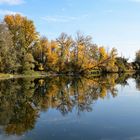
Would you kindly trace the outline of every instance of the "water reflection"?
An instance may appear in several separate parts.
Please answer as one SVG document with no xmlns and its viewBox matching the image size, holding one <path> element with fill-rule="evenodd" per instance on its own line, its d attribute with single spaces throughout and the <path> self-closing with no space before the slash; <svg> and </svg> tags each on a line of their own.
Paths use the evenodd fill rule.
<svg viewBox="0 0 140 140">
<path fill-rule="evenodd" d="M 127 85 L 127 79 L 131 77 L 130 75 L 122 75 L 115 74 L 99 77 L 94 77 L 90 76 L 86 77 L 66 77 L 60 76 L 62 77 L 49 77 L 42 79 L 41 78 L 35 79 L 18 79 L 4 80 L 0 81 L 0 124 L 6 134 L 12 134 L 21 135 L 31 130 L 35 127 L 36 122 L 40 112 L 42 111 L 46 111 L 51 108 L 57 109 L 63 115 L 67 115 L 74 110 L 75 108 L 78 116 L 82 112 L 91 112 L 93 109 L 93 104 L 99 99 L 103 99 L 110 96 L 115 97 L 117 96 L 118 91 L 116 87 L 117 84 L 121 84 L 123 86 Z M 136 79 L 137 87 L 140 91 L 140 78 L 137 74 L 132 77 Z"/>
<path fill-rule="evenodd" d="M 136 89 L 140 91 L 140 74 L 135 73 L 137 74 L 133 75 L 134 80 L 135 78 L 136 85 Z"/>
</svg>

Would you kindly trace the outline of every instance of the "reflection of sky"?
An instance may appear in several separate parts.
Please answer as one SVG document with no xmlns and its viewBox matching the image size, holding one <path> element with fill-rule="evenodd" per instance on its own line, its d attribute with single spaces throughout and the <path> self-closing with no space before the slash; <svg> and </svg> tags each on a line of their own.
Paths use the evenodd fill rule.
<svg viewBox="0 0 140 140">
<path fill-rule="evenodd" d="M 139 122 L 140 114 L 140 92 L 135 90 L 135 86 L 136 86 L 133 79 L 129 79 L 131 80 L 128 80 L 129 85 L 125 87 L 117 86 L 118 90 L 118 96 L 114 98 L 110 96 L 109 96 L 104 99 L 100 99 L 92 106 L 93 110 L 92 112 L 84 112 L 79 115 L 77 114 L 77 110 L 75 109 L 74 108 L 73 112 L 65 116 L 62 116 L 61 114 L 58 110 L 54 109 L 49 109 L 48 112 L 41 112 L 40 117 L 37 122 L 36 127 L 31 133 L 28 133 L 25 137 L 31 138 L 32 137 L 36 140 L 37 140 L 41 137 L 42 140 L 48 139 L 51 140 L 60 139 L 75 140 L 79 139 L 80 140 L 84 139 L 87 140 L 97 139 L 95 140 L 116 140 L 120 139 L 125 140 L 136 140 L 140 139 L 140 134 L 139 136 L 140 128 L 140 120 Z"/>
<path fill-rule="evenodd" d="M 0 140 L 22 140 L 22 137 L 20 136 L 10 136 L 4 135 L 0 135 Z"/>
<path fill-rule="evenodd" d="M 136 50 L 139 49 L 140 43 L 139 39 L 140 33 L 140 1 L 138 0 L 54 0 L 56 1 L 50 0 L 9 0 L 0 0 L 0 17 L 2 18 L 4 14 L 14 14 L 17 12 L 27 16 L 35 21 L 36 26 L 38 31 L 43 35 L 47 35 L 51 39 L 57 37 L 62 32 L 66 32 L 73 35 L 78 30 L 80 30 L 86 34 L 90 34 L 93 36 L 94 42 L 101 45 L 102 44 L 108 47 L 115 47 L 119 50 L 119 54 L 122 54 L 128 57 L 133 58 Z"/>
</svg>

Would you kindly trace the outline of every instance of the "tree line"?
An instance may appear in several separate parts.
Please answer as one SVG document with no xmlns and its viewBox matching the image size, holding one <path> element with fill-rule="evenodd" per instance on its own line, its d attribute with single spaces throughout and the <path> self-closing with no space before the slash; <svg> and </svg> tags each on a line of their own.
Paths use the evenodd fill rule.
<svg viewBox="0 0 140 140">
<path fill-rule="evenodd" d="M 123 72 L 133 70 L 140 70 L 140 51 L 137 52 L 135 61 L 129 64 L 127 59 L 123 57 L 119 57 L 115 48 L 111 49 L 110 51 L 106 50 L 104 46 L 99 46 L 93 42 L 91 36 L 86 36 L 78 32 L 74 38 L 69 35 L 65 33 L 61 33 L 59 37 L 54 40 L 49 41 L 47 37 L 41 37 L 37 31 L 35 27 L 34 22 L 26 17 L 25 17 L 18 14 L 14 15 L 6 15 L 3 20 L 0 24 L 0 73 L 24 74 L 29 73 L 36 71 L 38 71 L 61 74 L 77 74 L 109 72 Z"/>
</svg>

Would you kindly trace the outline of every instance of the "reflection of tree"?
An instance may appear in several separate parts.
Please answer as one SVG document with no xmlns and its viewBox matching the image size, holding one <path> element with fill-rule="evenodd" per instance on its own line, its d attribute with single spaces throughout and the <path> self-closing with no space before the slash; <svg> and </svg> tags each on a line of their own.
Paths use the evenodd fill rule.
<svg viewBox="0 0 140 140">
<path fill-rule="evenodd" d="M 39 110 L 43 110 L 47 111 L 50 108 L 54 108 L 60 111 L 64 116 L 70 112 L 74 109 L 76 109 L 78 114 L 85 111 L 89 112 L 92 111 L 92 104 L 96 102 L 99 98 L 103 99 L 107 96 L 113 96 L 113 97 L 117 96 L 117 89 L 115 88 L 116 82 L 121 84 L 121 78 L 117 75 L 110 75 L 102 77 L 81 77 L 62 77 L 64 76 L 56 77 L 49 77 L 42 79 L 24 79 L 10 80 L 0 81 L 0 125 L 4 126 L 5 131 L 9 134 L 16 134 L 20 135 L 34 128 L 35 123 L 38 116 Z M 126 79 L 123 77 L 123 82 Z"/>
<path fill-rule="evenodd" d="M 9 122 L 9 123 L 5 128 L 6 132 L 9 134 L 19 134 L 19 135 L 27 131 L 28 130 L 30 130 L 34 128 L 34 123 L 35 125 L 37 115 L 37 111 L 33 109 L 33 107 L 29 104 L 21 104 L 21 106 L 18 106 L 14 108 L 14 113 Z"/>
<path fill-rule="evenodd" d="M 116 83 L 118 83 L 122 85 L 123 86 L 124 86 L 128 85 L 128 81 L 127 83 L 128 78 L 132 77 L 131 76 L 131 74 L 124 74 L 126 73 L 122 74 L 124 73 L 120 74 L 116 81 Z"/>
<path fill-rule="evenodd" d="M 104 78 L 106 77 L 91 78 L 71 77 L 65 78 L 67 77 L 62 77 L 50 78 L 42 79 L 43 81 L 40 85 L 36 84 L 37 85 L 38 85 L 35 91 L 34 97 L 37 99 L 38 97 L 38 103 L 40 103 L 40 106 L 42 108 L 41 106 L 46 107 L 44 106 L 48 107 L 45 109 L 52 107 L 52 108 L 56 108 L 64 115 L 72 111 L 74 107 L 78 110 L 78 112 L 88 111 L 88 112 L 92 110 L 91 105 L 94 102 L 98 99 L 101 98 L 105 98 L 107 94 L 111 94 L 114 98 L 117 94 L 117 91 L 115 87 L 115 83 L 116 77 L 110 76 L 112 77 L 107 76 L 109 77 Z M 41 81 L 41 79 L 38 80 L 36 80 L 36 83 L 40 83 L 37 81 Z"/>
<path fill-rule="evenodd" d="M 37 114 L 37 109 L 35 109 L 32 105 L 31 96 L 34 92 L 32 85 L 31 80 L 25 79 L 26 80 L 18 79 L 20 80 L 16 80 L 0 81 L 1 92 L 0 97 L 0 124 L 5 126 L 5 131 L 9 134 L 19 134 L 19 135 L 27 131 L 28 130 L 33 129 L 36 120 Z"/>
<path fill-rule="evenodd" d="M 135 78 L 136 86 L 137 89 L 140 90 L 140 73 L 139 75 L 138 73 L 133 76 Z"/>
</svg>

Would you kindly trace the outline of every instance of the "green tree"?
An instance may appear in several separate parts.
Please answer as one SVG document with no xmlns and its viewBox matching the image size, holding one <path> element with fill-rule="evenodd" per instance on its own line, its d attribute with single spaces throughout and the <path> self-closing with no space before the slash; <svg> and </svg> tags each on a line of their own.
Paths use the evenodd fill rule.
<svg viewBox="0 0 140 140">
<path fill-rule="evenodd" d="M 4 23 L 0 23 L 0 72 L 5 73 L 11 73 L 16 72 L 18 67 L 19 67 L 19 63 L 18 65 L 17 60 L 16 54 L 17 54 L 15 49 L 13 45 L 12 35 L 9 30 L 6 24 Z"/>
<path fill-rule="evenodd" d="M 136 53 L 135 59 L 135 63 L 136 62 L 140 63 L 140 51 L 139 49 Z"/>
<path fill-rule="evenodd" d="M 16 15 L 6 15 L 4 19 L 4 20 L 8 26 L 8 27 L 11 32 L 13 36 L 12 38 L 13 40 L 14 46 L 17 52 L 18 52 L 17 54 L 18 62 L 19 62 L 21 66 L 19 70 L 19 73 L 23 73 L 25 72 L 33 69 L 34 61 L 32 56 L 32 48 L 35 47 L 36 43 L 38 40 L 39 39 L 38 34 L 36 31 L 33 21 L 29 20 L 25 17 L 22 16 L 18 14 Z M 28 60 L 27 58 L 28 56 Z"/>
</svg>

